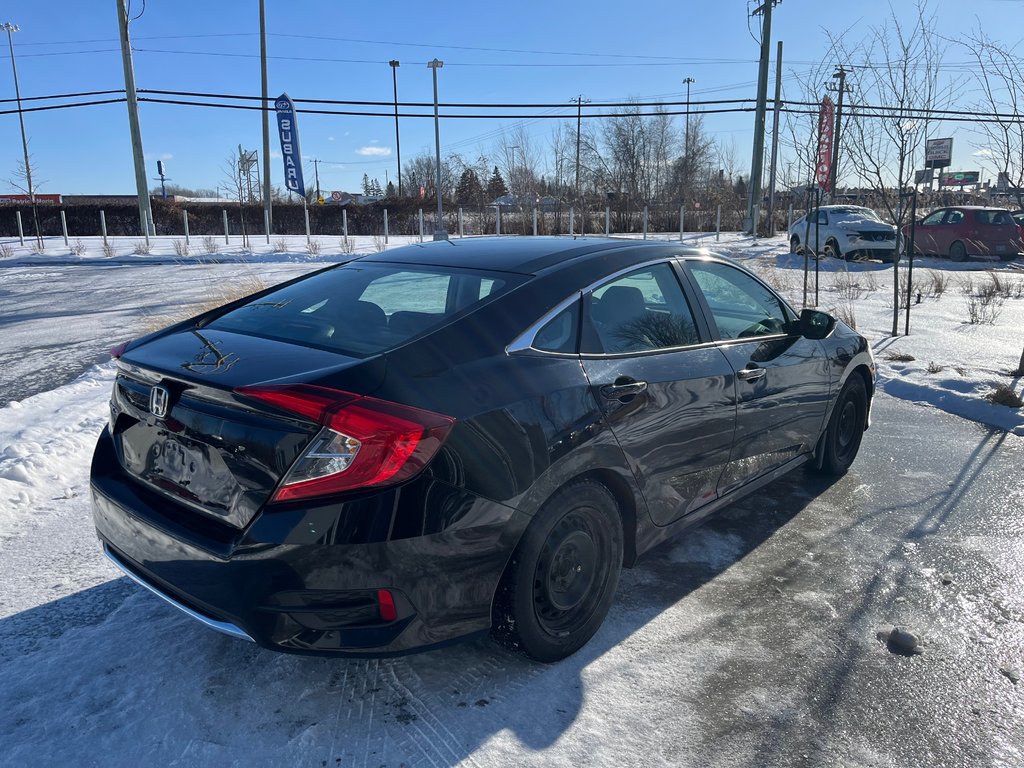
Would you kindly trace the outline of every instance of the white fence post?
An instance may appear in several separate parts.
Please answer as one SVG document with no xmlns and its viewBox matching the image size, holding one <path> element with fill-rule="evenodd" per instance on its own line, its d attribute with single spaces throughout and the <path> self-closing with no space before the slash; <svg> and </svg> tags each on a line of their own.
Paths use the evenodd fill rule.
<svg viewBox="0 0 1024 768">
<path fill-rule="evenodd" d="M 107 231 L 105 217 L 105 213 L 102 209 L 99 211 L 100 217 L 101 233 L 103 238 L 103 242 L 104 246 L 108 246 Z"/>
<path fill-rule="evenodd" d="M 265 230 L 266 244 L 270 246 L 270 225 L 269 212 L 266 210 L 264 210 L 264 218 Z M 187 211 L 186 216 L 187 218 Z M 187 236 L 186 241 L 187 243 Z"/>
<path fill-rule="evenodd" d="M 16 214 L 17 227 L 21 246 L 24 246 L 24 232 L 21 211 L 17 209 Z"/>
<path fill-rule="evenodd" d="M 188 210 L 183 210 L 183 219 L 184 229 L 185 243 L 187 246 L 190 242 L 190 237 L 188 217 Z"/>
<path fill-rule="evenodd" d="M 605 217 L 605 235 L 608 236 L 610 235 L 610 206 L 606 206 Z"/>
<path fill-rule="evenodd" d="M 343 237 L 347 247 L 348 244 L 348 235 L 347 212 L 347 208 L 342 208 Z"/>
<path fill-rule="evenodd" d="M 228 215 L 226 209 L 222 209 L 223 224 L 225 240 L 225 244 L 229 244 L 229 238 Z"/>
<path fill-rule="evenodd" d="M 533 235 L 536 236 L 538 235 L 538 209 L 535 204 L 533 207 L 532 225 L 533 223 Z"/>
<path fill-rule="evenodd" d="M 685 209 L 682 205 L 680 208 L 680 240 L 682 243 L 685 229 Z"/>
<path fill-rule="evenodd" d="M 384 240 L 385 244 L 389 244 L 389 218 L 388 211 L 386 208 L 383 210 L 384 218 Z"/>
<path fill-rule="evenodd" d="M 496 235 L 501 236 L 501 209 L 500 204 L 495 206 L 496 208 Z"/>
<path fill-rule="evenodd" d="M 424 230 L 423 211 L 421 207 L 418 211 L 419 240 L 422 244 L 424 237 Z"/>
<path fill-rule="evenodd" d="M 463 208 L 459 206 L 458 211 L 458 234 L 461 239 L 464 236 L 463 223 Z"/>
<path fill-rule="evenodd" d="M 643 211 L 643 239 L 646 240 L 648 233 L 648 223 L 649 213 L 648 206 L 645 205 Z"/>
<path fill-rule="evenodd" d="M 148 214 L 143 214 L 143 225 L 145 241 L 147 248 L 150 244 L 150 231 L 151 225 L 149 219 Z"/>
<path fill-rule="evenodd" d="M 61 209 L 60 211 L 60 215 L 63 237 L 66 248 L 69 246 L 69 242 L 67 226 L 65 210 Z"/>
<path fill-rule="evenodd" d="M 569 235 L 573 236 L 575 231 L 574 210 L 574 206 L 570 206 L 569 229 Z"/>
<path fill-rule="evenodd" d="M 717 207 L 716 230 L 716 241 L 720 240 L 721 226 L 721 206 L 720 203 Z"/>
</svg>

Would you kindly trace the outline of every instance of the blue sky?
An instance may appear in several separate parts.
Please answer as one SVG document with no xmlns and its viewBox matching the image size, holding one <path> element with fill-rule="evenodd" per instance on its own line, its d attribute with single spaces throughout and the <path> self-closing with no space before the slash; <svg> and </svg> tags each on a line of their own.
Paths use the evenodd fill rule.
<svg viewBox="0 0 1024 768">
<path fill-rule="evenodd" d="M 683 78 L 695 77 L 692 99 L 754 97 L 759 47 L 748 31 L 746 1 L 617 3 L 543 2 L 349 3 L 267 0 L 270 93 L 286 91 L 294 97 L 390 101 L 393 93 L 389 59 L 401 60 L 398 76 L 399 100 L 431 101 L 430 58 L 443 59 L 439 88 L 441 101 L 566 103 L 578 94 L 596 101 L 630 97 L 683 99 Z M 131 24 L 138 88 L 259 95 L 258 2 L 149 0 L 140 18 Z M 14 38 L 22 96 L 123 88 L 114 0 L 6 3 L 4 20 L 21 25 Z M 39 192 L 131 194 L 135 192 L 125 105 L 114 104 L 25 114 Z M 253 150 L 261 146 L 260 117 L 254 112 L 143 103 L 141 117 L 148 176 L 156 177 L 156 159 L 164 159 L 170 179 L 187 187 L 213 187 L 224 183 L 223 161 L 240 143 Z M 303 156 L 319 158 L 322 188 L 357 190 L 364 172 L 384 183 L 395 174 L 394 118 L 299 115 Z M 784 40 L 786 72 L 805 70 L 822 56 L 825 45 L 822 27 L 848 31 L 853 40 L 888 18 L 890 3 L 879 0 L 846 3 L 788 0 L 776 8 L 773 41 Z M 495 134 L 516 121 L 450 120 L 441 124 L 442 152 L 457 151 L 471 158 L 491 148 Z M 1024 30 L 1024 3 L 977 0 L 970 6 L 986 33 L 1017 46 Z M 704 127 L 725 144 L 732 144 L 744 170 L 749 164 L 752 115 L 709 116 Z M 21 154 L 17 115 L 0 115 L 0 190 L 6 191 Z M 433 121 L 409 118 L 401 122 L 402 159 L 433 149 Z M 940 32 L 953 36 L 979 22 L 959 0 L 937 0 Z M 951 131 L 957 139 L 955 168 L 973 167 L 967 127 Z M 7 56 L 0 64 L 0 99 L 15 96 Z M 538 144 L 545 144 L 555 121 L 543 120 L 525 126 Z M 281 162 L 274 156 L 273 182 L 283 182 Z M 893 0 L 898 14 L 911 11 L 911 2 Z M 142 11 L 142 0 L 132 0 L 132 15 Z M 947 55 L 963 62 L 962 51 Z"/>
</svg>

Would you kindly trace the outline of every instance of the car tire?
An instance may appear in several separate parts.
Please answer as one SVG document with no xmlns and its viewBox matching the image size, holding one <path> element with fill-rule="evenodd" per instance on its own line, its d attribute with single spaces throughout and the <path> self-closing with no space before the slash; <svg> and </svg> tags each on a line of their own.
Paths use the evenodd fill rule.
<svg viewBox="0 0 1024 768">
<path fill-rule="evenodd" d="M 830 238 L 825 244 L 824 253 L 826 257 L 839 259 L 843 257 L 839 247 L 838 243 L 834 238 Z"/>
<path fill-rule="evenodd" d="M 553 495 L 528 526 L 503 576 L 494 604 L 491 632 L 501 644 L 521 650 L 536 661 L 553 662 L 566 658 L 586 644 L 602 624 L 616 592 L 623 556 L 622 521 L 616 501 L 606 487 L 592 480 L 582 480 L 567 485 Z"/>
<path fill-rule="evenodd" d="M 949 258 L 953 261 L 961 262 L 965 260 L 967 256 L 966 249 L 963 243 L 959 241 L 955 241 L 950 247 L 949 252 Z"/>
<path fill-rule="evenodd" d="M 790 254 L 800 254 L 802 251 L 799 238 L 797 236 L 793 236 L 790 241 Z"/>
<path fill-rule="evenodd" d="M 864 380 L 858 373 L 854 372 L 850 376 L 838 397 L 819 447 L 820 455 L 821 472 L 829 475 L 840 476 L 846 473 L 856 457 L 860 447 L 866 422 L 867 408 L 867 395 Z"/>
</svg>

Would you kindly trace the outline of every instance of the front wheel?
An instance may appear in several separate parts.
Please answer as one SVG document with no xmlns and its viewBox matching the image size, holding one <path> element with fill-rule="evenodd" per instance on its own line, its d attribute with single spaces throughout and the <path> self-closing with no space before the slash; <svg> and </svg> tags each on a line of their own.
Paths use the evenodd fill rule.
<svg viewBox="0 0 1024 768">
<path fill-rule="evenodd" d="M 865 428 L 867 411 L 867 395 L 864 381 L 858 372 L 853 372 L 841 391 L 830 418 L 819 449 L 821 453 L 821 469 L 823 473 L 837 476 L 845 474 L 857 456 Z"/>
<path fill-rule="evenodd" d="M 949 256 L 952 261 L 963 262 L 966 258 L 966 249 L 963 243 L 958 241 L 950 245 Z"/>
<path fill-rule="evenodd" d="M 604 486 L 592 480 L 583 480 L 564 487 L 549 500 L 528 527 L 503 577 L 494 606 L 493 631 L 499 642 L 521 649 L 534 659 L 543 662 L 554 662 L 569 656 L 587 643 L 601 625 L 612 602 L 617 585 L 623 556 L 623 535 L 621 518 L 614 498 Z"/>
<path fill-rule="evenodd" d="M 802 249 L 800 245 L 800 241 L 797 236 L 793 236 L 790 241 L 790 254 L 798 254 L 802 252 Z"/>
<path fill-rule="evenodd" d="M 825 243 L 824 255 L 829 258 L 842 258 L 842 256 L 838 243 L 835 239 L 830 239 Z"/>
</svg>

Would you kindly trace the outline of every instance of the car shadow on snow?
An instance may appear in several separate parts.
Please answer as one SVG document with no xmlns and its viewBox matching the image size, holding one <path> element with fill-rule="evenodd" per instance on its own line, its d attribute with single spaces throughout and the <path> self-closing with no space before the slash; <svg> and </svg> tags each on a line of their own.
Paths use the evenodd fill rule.
<svg viewBox="0 0 1024 768">
<path fill-rule="evenodd" d="M 154 763 L 217 765 L 250 759 L 299 765 L 345 765 L 452 764 L 468 760 L 482 744 L 506 753 L 512 763 L 518 749 L 542 750 L 556 743 L 581 715 L 590 675 L 620 674 L 625 661 L 651 653 L 670 660 L 705 631 L 706 607 L 693 595 L 749 555 L 829 487 L 829 480 L 798 471 L 733 507 L 674 543 L 663 545 L 623 575 L 613 607 L 603 627 L 586 647 L 561 663 L 543 666 L 486 639 L 394 659 L 351 660 L 283 655 L 210 632 L 122 577 L 0 621 L 0 738 L 13 762 L 74 762 L 84 753 L 103 765 Z M 667 609 L 693 599 L 682 620 L 664 618 Z"/>
</svg>

